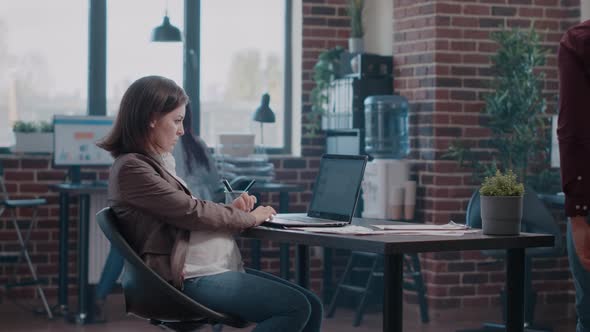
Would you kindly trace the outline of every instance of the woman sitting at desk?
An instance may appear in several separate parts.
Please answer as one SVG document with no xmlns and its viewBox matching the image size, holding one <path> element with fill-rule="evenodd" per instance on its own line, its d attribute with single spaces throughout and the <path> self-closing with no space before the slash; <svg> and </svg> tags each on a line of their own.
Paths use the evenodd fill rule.
<svg viewBox="0 0 590 332">
<path fill-rule="evenodd" d="M 204 141 L 192 134 L 192 112 L 189 102 L 186 106 L 185 116 L 183 120 L 183 128 L 185 133 L 175 146 L 173 152 L 162 155 L 166 170 L 177 176 L 177 179 L 185 181 L 184 185 L 191 191 L 193 196 L 203 200 L 210 200 L 216 202 L 223 202 L 225 198 L 218 173 L 212 156 L 208 153 L 207 146 Z M 116 284 L 123 269 L 124 259 L 115 248 L 111 247 L 98 283 L 95 288 L 94 323 L 101 323 L 106 322 L 106 305 L 108 296 Z"/>
<path fill-rule="evenodd" d="M 109 203 L 119 220 L 121 233 L 151 268 L 186 294 L 211 309 L 234 315 L 257 324 L 255 331 L 321 331 L 322 307 L 320 300 L 311 292 L 277 277 L 262 272 L 244 271 L 239 251 L 232 234 L 258 225 L 277 212 L 271 207 L 261 206 L 250 212 L 255 202 L 254 197 L 244 194 L 228 206 L 195 198 L 181 180 L 165 168 L 164 156 L 172 151 L 179 137 L 184 134 L 183 121 L 188 98 L 182 89 L 171 80 L 156 76 L 148 76 L 135 81 L 124 94 L 116 121 L 111 132 L 99 145 L 112 154 L 115 159 L 109 177 Z"/>
</svg>

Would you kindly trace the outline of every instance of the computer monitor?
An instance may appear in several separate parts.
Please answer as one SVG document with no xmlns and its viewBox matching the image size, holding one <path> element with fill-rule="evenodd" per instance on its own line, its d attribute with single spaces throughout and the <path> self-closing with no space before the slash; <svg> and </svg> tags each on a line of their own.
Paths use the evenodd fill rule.
<svg viewBox="0 0 590 332">
<path fill-rule="evenodd" d="M 54 146 L 53 165 L 57 167 L 64 166 L 69 166 L 71 171 L 71 182 L 79 182 L 79 170 L 80 166 L 110 166 L 114 160 L 108 152 L 96 146 L 96 142 L 107 135 L 113 125 L 114 117 L 98 116 L 77 116 L 55 115 L 53 123 L 54 127 Z"/>
</svg>

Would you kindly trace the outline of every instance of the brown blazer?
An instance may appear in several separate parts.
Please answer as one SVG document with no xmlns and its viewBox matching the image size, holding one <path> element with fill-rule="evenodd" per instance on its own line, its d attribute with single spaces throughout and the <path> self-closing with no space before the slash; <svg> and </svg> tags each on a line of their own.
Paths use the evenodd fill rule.
<svg viewBox="0 0 590 332">
<path fill-rule="evenodd" d="M 178 288 L 182 288 L 183 278 L 182 274 L 191 231 L 220 229 L 238 232 L 255 225 L 255 217 L 231 206 L 192 198 L 190 191 L 165 170 L 162 164 L 152 157 L 142 154 L 130 153 L 119 156 L 111 167 L 109 178 L 108 201 L 119 220 L 119 229 L 131 246 L 154 271 Z"/>
</svg>

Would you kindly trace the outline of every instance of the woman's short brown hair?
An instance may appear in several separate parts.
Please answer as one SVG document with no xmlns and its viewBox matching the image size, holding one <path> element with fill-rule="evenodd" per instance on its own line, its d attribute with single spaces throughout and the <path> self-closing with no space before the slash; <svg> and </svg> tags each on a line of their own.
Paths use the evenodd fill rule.
<svg viewBox="0 0 590 332">
<path fill-rule="evenodd" d="M 96 145 L 110 152 L 114 158 L 125 153 L 149 153 L 147 149 L 148 137 L 150 129 L 150 123 L 154 118 L 158 118 L 172 111 L 180 106 L 188 103 L 188 98 L 183 89 L 172 80 L 159 76 L 146 76 L 135 81 L 127 90 L 121 100 L 119 111 L 112 129 L 108 135 Z"/>
</svg>

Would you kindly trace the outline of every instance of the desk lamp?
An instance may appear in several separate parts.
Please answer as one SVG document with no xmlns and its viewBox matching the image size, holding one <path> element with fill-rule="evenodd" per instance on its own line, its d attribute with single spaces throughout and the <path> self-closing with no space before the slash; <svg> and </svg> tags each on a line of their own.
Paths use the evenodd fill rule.
<svg viewBox="0 0 590 332">
<path fill-rule="evenodd" d="M 260 123 L 261 143 L 262 150 L 264 153 L 264 144 L 263 127 L 263 123 L 275 123 L 275 116 L 274 112 L 270 109 L 269 105 L 270 101 L 270 94 L 266 93 L 262 95 L 261 104 L 256 110 L 253 116 L 253 120 Z"/>
</svg>

